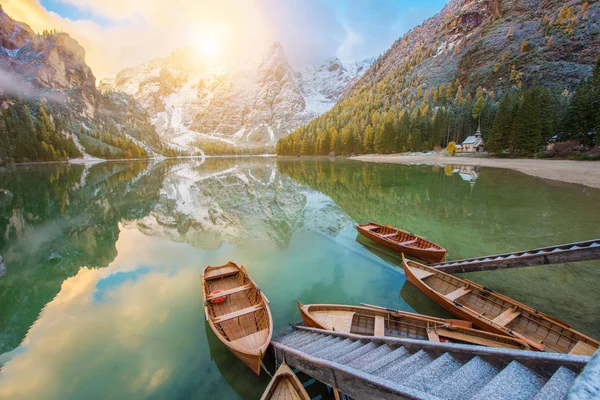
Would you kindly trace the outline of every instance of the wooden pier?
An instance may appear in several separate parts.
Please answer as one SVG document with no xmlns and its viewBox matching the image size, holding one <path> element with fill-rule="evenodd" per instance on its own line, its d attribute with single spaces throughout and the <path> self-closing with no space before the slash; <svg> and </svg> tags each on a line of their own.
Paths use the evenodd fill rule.
<svg viewBox="0 0 600 400">
<path fill-rule="evenodd" d="M 600 259 L 600 239 L 584 241 L 529 250 L 467 259 L 451 261 L 433 264 L 429 266 L 435 268 L 447 273 L 460 273 L 501 269 L 523 267 L 537 266 L 594 260 Z"/>
<path fill-rule="evenodd" d="M 548 353 L 433 342 L 412 339 L 385 337 L 373 337 L 295 326 L 290 334 L 271 340 L 271 347 L 277 359 L 353 398 L 360 399 L 425 399 L 512 398 L 545 400 L 566 398 L 576 378 L 590 361 L 591 357 L 565 354 Z"/>
</svg>

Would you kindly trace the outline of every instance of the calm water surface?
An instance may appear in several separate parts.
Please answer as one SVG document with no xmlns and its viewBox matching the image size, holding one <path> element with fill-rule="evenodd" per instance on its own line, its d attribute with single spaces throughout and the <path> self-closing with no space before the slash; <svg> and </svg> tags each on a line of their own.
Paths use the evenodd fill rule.
<svg viewBox="0 0 600 400">
<path fill-rule="evenodd" d="M 446 312 L 405 281 L 398 256 L 356 235 L 355 222 L 381 221 L 419 233 L 449 248 L 450 259 L 477 256 L 600 237 L 600 191 L 579 186 L 546 181 L 508 170 L 366 164 L 354 161 L 268 159 L 211 159 L 204 161 L 107 163 L 91 166 L 48 165 L 0 169 L 0 252 L 8 269 L 0 281 L 0 399 L 182 398 L 259 398 L 269 377 L 257 378 L 214 337 L 203 316 L 199 277 L 204 266 L 234 260 L 244 264 L 270 300 L 276 331 L 300 320 L 295 301 L 356 304 L 363 302 L 446 317 Z M 468 274 L 469 278 L 570 322 L 576 328 L 594 337 L 600 337 L 600 263 L 583 263 Z"/>
</svg>

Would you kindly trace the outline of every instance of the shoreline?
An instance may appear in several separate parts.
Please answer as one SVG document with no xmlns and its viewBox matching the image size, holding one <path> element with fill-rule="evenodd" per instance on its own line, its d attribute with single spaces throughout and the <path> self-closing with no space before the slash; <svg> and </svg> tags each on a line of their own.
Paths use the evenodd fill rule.
<svg viewBox="0 0 600 400">
<path fill-rule="evenodd" d="M 373 154 L 353 157 L 348 159 L 366 162 L 400 164 L 439 164 L 473 166 L 513 169 L 522 173 L 540 178 L 578 184 L 600 189 L 600 162 L 592 161 L 559 160 L 537 159 L 511 159 L 487 157 L 462 157 L 438 155 L 412 155 L 398 154 L 382 155 Z"/>
<path fill-rule="evenodd" d="M 0 168 L 5 167 L 31 166 L 34 165 L 59 164 L 82 165 L 92 165 L 102 163 L 113 162 L 136 161 L 143 161 L 183 159 L 217 158 L 233 158 L 256 157 L 262 157 L 266 158 L 271 157 L 277 157 L 276 154 L 250 154 L 246 155 L 203 155 L 168 157 L 157 157 L 137 158 L 99 159 L 101 158 L 85 159 L 81 158 L 65 160 L 49 161 L 31 161 L 15 163 L 0 163 Z"/>
</svg>

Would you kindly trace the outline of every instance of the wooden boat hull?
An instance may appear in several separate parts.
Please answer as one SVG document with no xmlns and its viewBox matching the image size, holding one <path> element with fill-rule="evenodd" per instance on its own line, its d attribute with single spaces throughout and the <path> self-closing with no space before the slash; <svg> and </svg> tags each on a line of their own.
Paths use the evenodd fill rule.
<svg viewBox="0 0 600 400">
<path fill-rule="evenodd" d="M 297 377 L 289 367 L 284 362 L 279 368 L 267 387 L 260 400 L 310 400 L 310 397 Z"/>
<path fill-rule="evenodd" d="M 534 350 L 587 355 L 592 355 L 600 346 L 599 342 L 574 330 L 557 318 L 551 317 L 537 311 L 532 308 L 486 288 L 474 282 L 456 277 L 404 258 L 403 265 L 408 281 L 414 285 L 444 308 L 460 318 L 471 321 L 475 327 L 497 334 L 512 336 L 527 343 Z M 446 292 L 442 293 L 442 286 Z"/>
<path fill-rule="evenodd" d="M 431 263 L 438 263 L 444 261 L 447 254 L 447 250 L 431 242 L 403 230 L 370 222 L 370 223 L 362 225 L 356 225 L 356 228 L 359 233 L 372 240 L 388 248 L 411 257 L 416 258 Z M 373 230 L 384 229 L 398 232 L 401 237 L 414 239 L 419 241 L 421 247 L 425 245 L 430 247 L 421 248 L 403 244 L 408 242 L 399 242 L 383 236 Z"/>
<path fill-rule="evenodd" d="M 224 345 L 256 374 L 260 374 L 262 360 L 266 352 L 272 336 L 273 322 L 267 299 L 249 275 L 244 267 L 231 262 L 221 266 L 211 267 L 206 267 L 201 278 L 203 299 L 205 315 L 208 323 L 215 334 Z M 214 302 L 213 300 L 224 297 L 225 301 Z"/>
<path fill-rule="evenodd" d="M 314 328 L 366 336 L 393 337 L 399 337 L 435 341 L 433 342 L 449 341 L 482 346 L 519 349 L 528 350 L 529 346 L 524 342 L 507 335 L 500 335 L 481 330 L 472 329 L 470 323 L 466 321 L 445 319 L 387 309 L 380 307 L 367 305 L 363 306 L 357 306 L 330 304 L 320 304 L 304 305 L 298 303 L 299 308 L 304 324 Z"/>
</svg>

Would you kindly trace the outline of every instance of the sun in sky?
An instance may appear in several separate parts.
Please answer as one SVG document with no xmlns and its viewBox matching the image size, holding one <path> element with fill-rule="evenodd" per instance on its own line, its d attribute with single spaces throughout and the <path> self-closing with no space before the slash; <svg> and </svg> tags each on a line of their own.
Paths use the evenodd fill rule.
<svg viewBox="0 0 600 400">
<path fill-rule="evenodd" d="M 202 60 L 211 62 L 216 61 L 222 56 L 225 50 L 227 35 L 227 31 L 222 27 L 213 26 L 211 27 L 204 26 L 200 28 L 192 27 L 189 31 L 189 35 L 188 42 L 196 49 L 198 57 Z"/>
<path fill-rule="evenodd" d="M 218 57 L 222 51 L 222 44 L 219 39 L 220 38 L 214 37 L 206 37 L 204 38 L 199 38 L 196 47 L 201 54 L 203 56 L 208 59 L 212 60 Z"/>
</svg>

